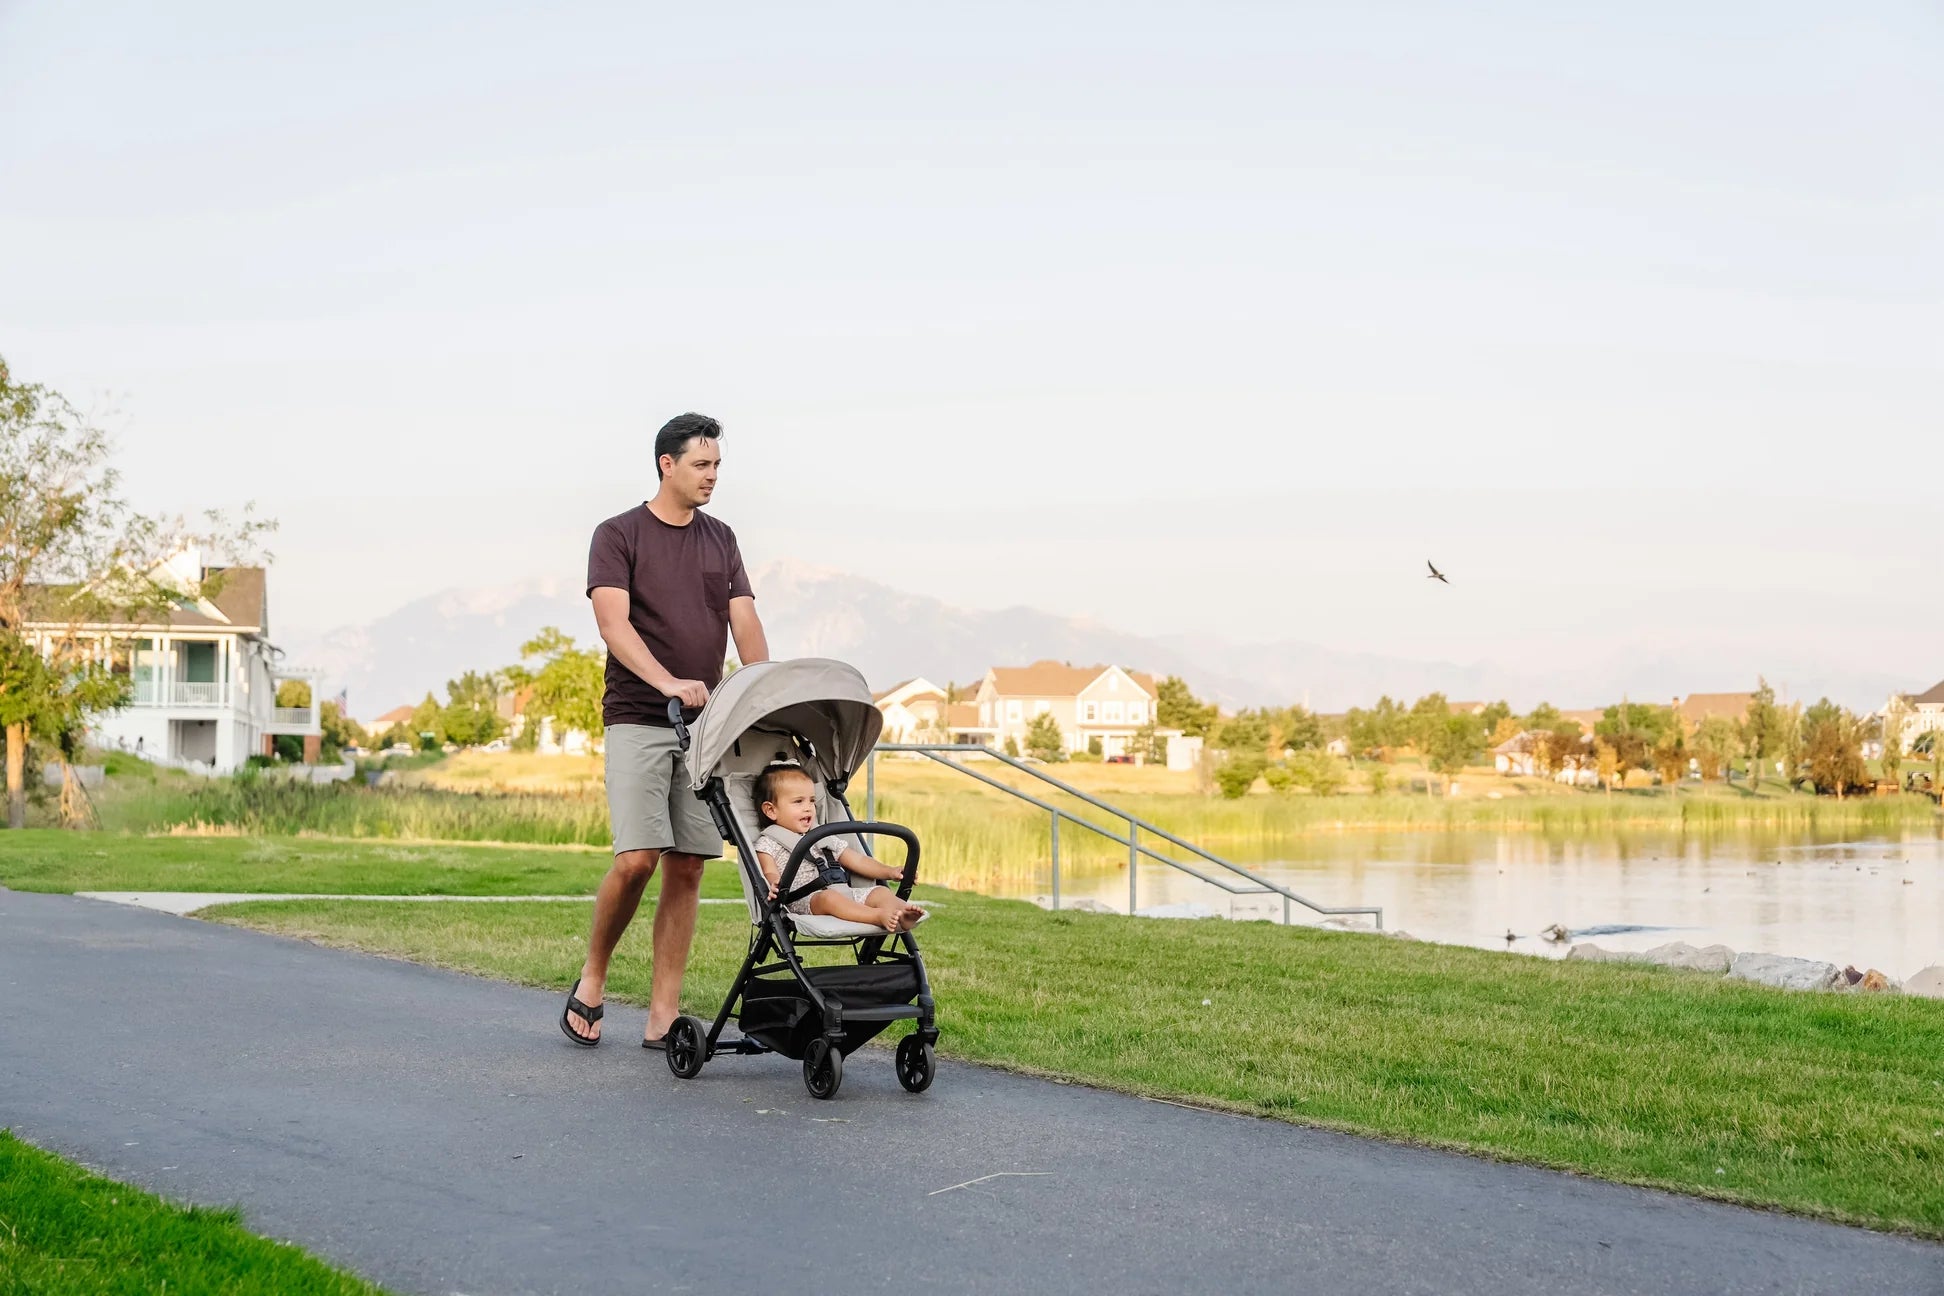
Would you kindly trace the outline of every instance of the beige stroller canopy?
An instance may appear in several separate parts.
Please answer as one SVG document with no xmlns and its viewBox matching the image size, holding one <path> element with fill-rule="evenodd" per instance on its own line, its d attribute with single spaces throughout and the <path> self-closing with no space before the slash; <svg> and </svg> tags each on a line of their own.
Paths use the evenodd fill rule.
<svg viewBox="0 0 1944 1296">
<path fill-rule="evenodd" d="M 802 658 L 753 664 L 740 668 L 715 690 L 699 716 L 690 724 L 690 744 L 685 755 L 691 788 L 700 792 L 746 733 L 753 729 L 795 734 L 807 740 L 816 755 L 807 772 L 820 781 L 848 779 L 862 764 L 880 737 L 883 721 L 864 678 L 854 667 L 834 659 Z"/>
</svg>

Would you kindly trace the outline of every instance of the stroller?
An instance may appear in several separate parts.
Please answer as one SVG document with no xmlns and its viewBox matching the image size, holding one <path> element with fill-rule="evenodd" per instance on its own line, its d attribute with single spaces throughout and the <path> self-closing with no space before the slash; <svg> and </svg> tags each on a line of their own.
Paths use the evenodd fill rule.
<svg viewBox="0 0 1944 1296">
<path fill-rule="evenodd" d="M 810 658 L 747 665 L 726 679 L 692 723 L 684 724 L 678 702 L 669 708 L 693 790 L 708 805 L 722 836 L 736 846 L 739 875 L 752 926 L 748 955 L 712 1025 L 690 1014 L 678 1017 L 666 1033 L 665 1056 L 673 1074 L 693 1079 L 717 1053 L 777 1053 L 802 1061 L 805 1086 L 813 1098 L 830 1099 L 841 1086 L 845 1058 L 896 1020 L 916 1019 L 917 1030 L 900 1041 L 895 1054 L 895 1074 L 907 1092 L 923 1092 L 932 1083 L 937 1026 L 925 966 L 913 935 L 822 915 L 790 913 L 785 905 L 819 885 L 809 851 L 827 841 L 872 853 L 867 838 L 888 836 L 903 841 L 907 858 L 895 894 L 908 901 L 919 863 L 919 842 L 911 829 L 891 823 L 855 822 L 845 797 L 848 781 L 874 748 L 883 723 L 863 677 L 852 666 L 833 660 Z M 762 820 L 751 787 L 764 766 L 779 759 L 798 762 L 815 783 L 819 824 L 801 837 L 782 867 L 778 899 L 773 903 L 753 847 Z M 798 951 L 811 946 L 851 946 L 853 963 L 806 967 Z M 742 1036 L 723 1041 L 723 1029 L 734 1015 Z"/>
</svg>

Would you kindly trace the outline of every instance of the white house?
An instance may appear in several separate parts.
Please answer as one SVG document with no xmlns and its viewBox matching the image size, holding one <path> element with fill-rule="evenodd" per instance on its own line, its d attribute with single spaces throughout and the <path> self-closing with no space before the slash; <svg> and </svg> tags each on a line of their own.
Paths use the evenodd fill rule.
<svg viewBox="0 0 1944 1296">
<path fill-rule="evenodd" d="M 1905 708 L 1902 727 L 1902 737 L 1906 751 L 1923 734 L 1944 730 L 1944 680 L 1920 694 L 1894 695 L 1878 713 L 1879 718 L 1886 716 L 1891 705 L 1901 700 Z"/>
<path fill-rule="evenodd" d="M 316 761 L 321 743 L 319 672 L 287 666 L 268 637 L 266 574 L 262 567 L 205 568 L 192 550 L 172 560 L 167 567 L 187 584 L 221 576 L 211 597 L 183 601 L 166 612 L 139 613 L 125 620 L 71 622 L 53 619 L 49 601 L 25 620 L 24 633 L 44 654 L 70 639 L 114 671 L 130 676 L 133 696 L 127 707 L 95 718 L 88 738 L 95 746 L 133 751 L 163 763 L 193 765 L 224 773 L 240 766 L 250 755 L 269 752 L 274 736 L 301 736 L 305 761 Z M 311 684 L 309 706 L 282 709 L 274 704 L 278 683 L 297 679 Z"/>
<path fill-rule="evenodd" d="M 883 741 L 890 743 L 951 743 L 965 745 L 984 745 L 994 741 L 993 731 L 979 722 L 977 706 L 970 701 L 950 701 L 945 690 L 917 676 L 874 695 L 874 700 L 884 717 Z M 962 697 L 967 690 L 958 690 Z"/>
<path fill-rule="evenodd" d="M 1026 667 L 991 667 L 975 695 L 978 725 L 1000 746 L 1010 737 L 1023 751 L 1028 729 L 1039 714 L 1051 714 L 1059 727 L 1066 752 L 1087 751 L 1093 739 L 1099 739 L 1102 756 L 1113 757 L 1128 753 L 1135 732 L 1153 723 L 1159 691 L 1151 677 L 1112 666 L 1077 667 L 1044 659 Z"/>
</svg>

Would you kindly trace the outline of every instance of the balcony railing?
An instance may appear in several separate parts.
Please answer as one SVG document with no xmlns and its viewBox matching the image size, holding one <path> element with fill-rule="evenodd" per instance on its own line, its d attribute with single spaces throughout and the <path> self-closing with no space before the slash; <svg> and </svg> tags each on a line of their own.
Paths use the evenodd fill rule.
<svg viewBox="0 0 1944 1296">
<path fill-rule="evenodd" d="M 136 681 L 133 700 L 135 705 L 185 707 L 222 707 L 230 705 L 232 698 L 232 686 L 218 682 L 178 682 L 165 686 L 159 681 Z"/>
<path fill-rule="evenodd" d="M 311 711 L 309 707 L 275 707 L 273 711 L 273 723 L 279 725 L 294 725 L 305 726 L 311 723 Z"/>
</svg>

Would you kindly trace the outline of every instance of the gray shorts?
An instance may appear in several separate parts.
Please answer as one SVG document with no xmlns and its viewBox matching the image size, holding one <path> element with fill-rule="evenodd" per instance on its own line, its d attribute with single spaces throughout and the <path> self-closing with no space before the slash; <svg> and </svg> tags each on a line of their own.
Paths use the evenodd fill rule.
<svg viewBox="0 0 1944 1296">
<path fill-rule="evenodd" d="M 680 851 L 707 859 L 720 856 L 723 843 L 707 806 L 690 790 L 673 729 L 656 725 L 624 724 L 608 726 L 605 735 L 605 777 L 614 853 L 644 849 Z"/>
</svg>

